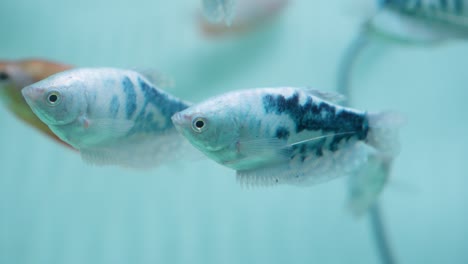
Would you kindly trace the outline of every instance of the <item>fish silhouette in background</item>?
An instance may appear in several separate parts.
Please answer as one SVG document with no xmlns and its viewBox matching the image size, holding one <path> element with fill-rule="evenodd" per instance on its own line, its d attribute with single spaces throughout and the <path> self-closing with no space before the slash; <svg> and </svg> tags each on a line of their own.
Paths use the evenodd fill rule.
<svg viewBox="0 0 468 264">
<path fill-rule="evenodd" d="M 237 0 L 202 0 L 202 10 L 203 14 L 207 20 L 211 23 L 219 23 L 224 22 L 228 26 L 230 26 L 235 15 Z"/>
<path fill-rule="evenodd" d="M 117 165 L 136 168 L 148 168 L 156 166 L 168 161 L 176 160 L 180 155 L 187 152 L 185 145 L 189 147 L 176 131 L 171 121 L 171 117 L 174 113 L 186 109 L 189 104 L 159 89 L 141 74 L 135 71 L 111 68 L 75 68 L 51 76 L 41 81 L 23 88 L 22 93 L 34 113 L 62 140 L 79 150 L 83 159 L 87 162 L 98 165 Z"/>
<path fill-rule="evenodd" d="M 58 142 L 66 146 L 71 148 L 71 146 L 61 140 L 50 130 L 48 126 L 41 121 L 31 110 L 31 109 L 24 99 L 21 93 L 22 88 L 33 83 L 37 82 L 54 74 L 71 68 L 72 66 L 45 60 L 37 59 L 28 59 L 30 60 L 10 61 L 0 61 L 0 97 L 4 105 L 18 118 Z"/>
<path fill-rule="evenodd" d="M 339 66 L 337 80 L 337 88 L 339 92 L 345 94 L 349 99 L 348 103 L 352 104 L 352 72 L 359 56 L 373 40 L 382 40 L 388 42 L 416 46 L 432 46 L 452 40 L 463 40 L 468 38 L 468 1 L 464 0 L 382 0 L 376 2 L 376 8 L 371 16 L 363 22 L 357 34 L 343 54 Z M 396 258 L 390 243 L 379 203 L 368 205 L 371 228 L 382 263 L 396 263 Z M 359 181 L 366 181 L 370 174 L 363 174 L 358 177 L 351 178 L 349 195 L 352 200 L 365 200 L 374 194 L 368 190 L 362 189 Z M 393 166 L 393 159 L 379 161 L 380 173 L 386 174 L 385 178 L 389 179 Z"/>
<path fill-rule="evenodd" d="M 356 36 L 349 45 L 343 54 L 338 66 L 337 77 L 337 91 L 343 94 L 352 94 L 348 92 L 352 82 L 352 72 L 356 61 L 359 56 L 373 39 L 381 39 L 397 43 L 419 45 L 431 45 L 454 39 L 468 39 L 468 0 L 381 0 L 376 2 L 368 19 L 363 22 Z"/>
<path fill-rule="evenodd" d="M 200 29 L 205 36 L 210 37 L 215 37 L 246 33 L 252 31 L 270 23 L 284 11 L 290 2 L 289 0 L 238 0 L 235 9 L 235 16 L 229 25 L 218 23 L 212 23 L 206 16 L 199 16 L 198 21 Z"/>
</svg>

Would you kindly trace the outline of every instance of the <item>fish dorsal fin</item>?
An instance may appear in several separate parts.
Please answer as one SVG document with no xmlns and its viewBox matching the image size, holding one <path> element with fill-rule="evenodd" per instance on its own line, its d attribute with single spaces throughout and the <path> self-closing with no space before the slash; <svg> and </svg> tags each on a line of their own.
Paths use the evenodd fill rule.
<svg viewBox="0 0 468 264">
<path fill-rule="evenodd" d="M 309 88 L 305 88 L 304 91 L 309 94 L 320 98 L 326 101 L 328 101 L 332 103 L 340 103 L 346 100 L 345 96 L 342 95 L 338 93 L 327 91 L 322 91 L 315 89 Z"/>
<path fill-rule="evenodd" d="M 167 74 L 160 72 L 159 71 L 147 68 L 143 68 L 143 69 L 139 68 L 134 70 L 139 73 L 145 77 L 146 79 L 159 88 L 166 88 L 164 89 L 170 88 L 174 88 L 175 86 L 175 81 L 173 77 Z"/>
</svg>

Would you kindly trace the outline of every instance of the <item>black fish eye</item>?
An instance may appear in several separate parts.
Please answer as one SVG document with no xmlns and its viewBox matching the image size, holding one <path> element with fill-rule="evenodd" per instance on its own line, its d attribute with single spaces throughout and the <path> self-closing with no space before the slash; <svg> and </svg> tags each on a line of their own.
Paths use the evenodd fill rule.
<svg viewBox="0 0 468 264">
<path fill-rule="evenodd" d="M 203 118 L 198 117 L 200 118 L 195 118 L 192 123 L 192 127 L 194 131 L 199 133 L 203 131 L 206 127 L 206 120 Z"/>
<path fill-rule="evenodd" d="M 60 103 L 61 97 L 59 92 L 55 91 L 50 91 L 46 96 L 47 103 L 52 106 L 54 106 Z"/>
<path fill-rule="evenodd" d="M 204 125 L 204 121 L 200 120 L 198 120 L 197 122 L 196 120 L 195 126 L 200 129 L 204 127 L 205 123 Z"/>
<path fill-rule="evenodd" d="M 49 102 L 54 103 L 58 100 L 58 96 L 56 94 L 52 94 L 50 95 L 49 96 Z"/>
<path fill-rule="evenodd" d="M 8 74 L 5 72 L 4 71 L 0 71 L 0 81 L 7 80 L 10 78 L 9 74 Z"/>
</svg>

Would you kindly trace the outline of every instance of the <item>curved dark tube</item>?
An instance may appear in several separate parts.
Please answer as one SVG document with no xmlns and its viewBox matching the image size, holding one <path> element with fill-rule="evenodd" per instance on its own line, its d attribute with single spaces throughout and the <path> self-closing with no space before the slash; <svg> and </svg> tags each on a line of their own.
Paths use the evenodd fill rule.
<svg viewBox="0 0 468 264">
<path fill-rule="evenodd" d="M 383 217 L 378 203 L 371 207 L 369 213 L 371 229 L 379 254 L 382 264 L 393 264 L 397 263 L 393 254 L 391 247 L 389 243 L 389 239 L 387 235 L 385 226 L 383 221 Z"/>
<path fill-rule="evenodd" d="M 349 44 L 341 58 L 338 66 L 337 77 L 337 92 L 345 96 L 349 105 L 352 100 L 352 96 L 351 89 L 353 67 L 358 57 L 367 45 L 369 42 L 369 38 L 368 33 L 365 29 L 367 28 L 363 25 L 354 40 Z"/>
<path fill-rule="evenodd" d="M 354 64 L 358 57 L 370 41 L 370 38 L 368 33 L 366 24 L 363 24 L 355 39 L 350 44 L 346 49 L 340 61 L 337 76 L 337 91 L 346 97 L 346 105 L 352 105 L 352 86 L 351 88 L 352 71 Z M 380 207 L 377 201 L 369 210 L 369 216 L 371 232 L 373 235 L 380 258 L 382 264 L 393 264 L 397 263 L 393 254 L 387 234 Z M 390 168 L 391 164 L 388 164 L 387 172 L 390 173 Z"/>
</svg>

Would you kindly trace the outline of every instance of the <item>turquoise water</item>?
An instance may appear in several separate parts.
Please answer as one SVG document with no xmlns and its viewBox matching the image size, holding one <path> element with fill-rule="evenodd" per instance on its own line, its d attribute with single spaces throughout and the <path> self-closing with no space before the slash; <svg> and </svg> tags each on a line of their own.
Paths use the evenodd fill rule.
<svg viewBox="0 0 468 264">
<path fill-rule="evenodd" d="M 78 155 L 49 140 L 16 119 L 3 108 L 0 112 L 0 263 L 113 263 L 379 263 L 367 217 L 355 219 L 346 209 L 346 178 L 307 188 L 288 187 L 244 189 L 236 183 L 233 171 L 207 160 L 183 161 L 148 171 L 136 171 L 114 167 L 95 167 L 84 164 Z M 334 90 L 338 59 L 356 31 L 361 17 L 350 10 L 350 1 L 294 1 L 282 16 L 271 25 L 249 35 L 213 40 L 204 39 L 195 24 L 199 1 L 87 0 L 77 2 L 53 0 L 31 1 L 23 0 L 5 1 L 0 8 L 0 59 L 40 57 L 82 66 L 106 66 L 132 68 L 151 68 L 171 75 L 177 84 L 170 92 L 189 101 L 199 101 L 209 96 L 236 89 L 269 86 L 310 86 L 325 90 Z M 409 120 L 401 132 L 402 151 L 396 162 L 392 176 L 380 200 L 392 245 L 399 263 L 468 263 L 468 208 L 466 204 L 468 180 L 465 163 L 468 152 L 466 106 L 468 75 L 468 41 L 454 41 L 430 47 L 405 46 L 376 41 L 359 58 L 353 81 L 355 106 L 370 110 L 394 109 L 404 114 Z"/>
</svg>

